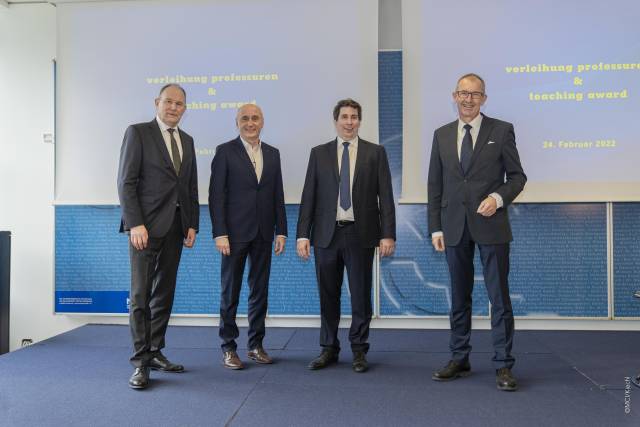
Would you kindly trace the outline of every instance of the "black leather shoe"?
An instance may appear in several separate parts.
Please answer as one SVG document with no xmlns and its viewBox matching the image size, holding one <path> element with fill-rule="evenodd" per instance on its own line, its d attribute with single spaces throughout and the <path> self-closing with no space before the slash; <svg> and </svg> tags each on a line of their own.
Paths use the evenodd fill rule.
<svg viewBox="0 0 640 427">
<path fill-rule="evenodd" d="M 152 358 L 149 362 L 149 367 L 154 370 L 158 370 L 166 372 L 184 372 L 184 366 L 179 364 L 175 364 L 169 361 L 162 353 L 158 353 L 157 355 Z"/>
<path fill-rule="evenodd" d="M 133 374 L 130 378 L 128 383 L 131 388 L 136 389 L 145 389 L 149 384 L 150 371 L 148 367 L 144 367 L 142 368 L 136 368 Z"/>
<path fill-rule="evenodd" d="M 323 350 L 319 356 L 311 361 L 308 366 L 308 369 L 315 370 L 322 369 L 338 361 L 338 353 L 335 351 L 327 350 Z"/>
<path fill-rule="evenodd" d="M 367 371 L 369 366 L 364 352 L 360 351 L 356 352 L 354 352 L 353 357 L 352 369 L 357 373 L 363 373 Z"/>
<path fill-rule="evenodd" d="M 470 365 L 468 361 L 462 363 L 451 360 L 447 365 L 439 370 L 435 371 L 432 375 L 432 379 L 436 381 L 448 381 L 456 379 L 456 378 L 469 376 L 471 373 L 470 369 Z"/>
<path fill-rule="evenodd" d="M 512 374 L 510 369 L 505 367 L 500 369 L 496 370 L 496 382 L 498 390 L 507 391 L 517 391 L 517 382 Z"/>
</svg>

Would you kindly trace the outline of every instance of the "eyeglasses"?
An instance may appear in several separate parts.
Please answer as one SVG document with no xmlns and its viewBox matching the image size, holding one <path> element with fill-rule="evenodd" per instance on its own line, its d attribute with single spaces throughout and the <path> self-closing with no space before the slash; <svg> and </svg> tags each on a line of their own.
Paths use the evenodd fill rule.
<svg viewBox="0 0 640 427">
<path fill-rule="evenodd" d="M 175 106 L 175 108 L 180 109 L 184 107 L 185 107 L 185 103 L 181 101 L 175 101 L 171 99 L 167 98 L 163 98 L 165 99 L 162 99 L 162 102 L 169 107 Z"/>
<path fill-rule="evenodd" d="M 463 91 L 456 91 L 456 96 L 460 98 L 465 99 L 471 96 L 472 99 L 477 100 L 482 98 L 486 95 L 482 92 L 476 91 L 475 92 Z"/>
</svg>

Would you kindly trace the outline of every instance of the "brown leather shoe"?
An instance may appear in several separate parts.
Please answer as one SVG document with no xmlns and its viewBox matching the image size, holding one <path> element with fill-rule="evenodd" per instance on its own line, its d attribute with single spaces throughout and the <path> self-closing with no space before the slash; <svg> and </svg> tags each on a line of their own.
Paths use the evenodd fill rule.
<svg viewBox="0 0 640 427">
<path fill-rule="evenodd" d="M 266 352 L 261 346 L 247 352 L 247 357 L 252 360 L 259 364 L 272 364 L 273 360 Z"/>
<path fill-rule="evenodd" d="M 225 351 L 223 354 L 223 365 L 227 368 L 237 370 L 243 369 L 243 365 L 236 352 L 237 351 Z"/>
</svg>

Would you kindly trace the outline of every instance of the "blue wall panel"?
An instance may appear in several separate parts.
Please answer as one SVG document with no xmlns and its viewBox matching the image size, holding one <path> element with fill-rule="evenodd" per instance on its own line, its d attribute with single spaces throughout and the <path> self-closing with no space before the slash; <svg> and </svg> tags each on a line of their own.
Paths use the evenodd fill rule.
<svg viewBox="0 0 640 427">
<path fill-rule="evenodd" d="M 606 204 L 518 204 L 509 208 L 514 237 L 514 241 L 511 247 L 511 263 L 510 288 L 515 315 L 583 317 L 606 317 L 608 313 L 606 227 Z"/>
<path fill-rule="evenodd" d="M 435 252 L 431 244 L 431 238 L 427 236 L 426 205 L 400 205 L 397 210 L 397 247 L 395 256 L 381 262 L 380 303 L 380 314 L 384 316 L 411 315 L 427 316 L 432 315 L 447 316 L 451 304 L 449 274 L 444 254 Z M 473 296 L 473 315 L 488 315 L 488 299 L 482 286 L 475 286 Z M 481 282 L 481 270 L 479 266 L 478 256 L 476 256 L 476 285 Z"/>
<path fill-rule="evenodd" d="M 56 211 L 56 312 L 93 312 L 126 313 L 130 278 L 127 236 L 119 233 L 120 211 L 119 206 L 57 206 Z M 173 312 L 180 314 L 218 314 L 220 289 L 220 256 L 215 249 L 207 206 L 201 206 L 200 230 L 194 250 L 184 249 L 180 265 Z M 290 237 L 283 255 L 273 258 L 270 284 L 269 315 L 319 315 L 319 302 L 313 261 L 303 262 L 297 256 L 295 250 L 295 229 L 299 206 L 289 205 L 287 211 Z M 248 287 L 246 282 L 247 268 L 240 298 L 239 314 L 247 314 Z M 350 313 L 348 288 L 346 282 L 343 288 L 342 310 L 345 315 Z"/>
<path fill-rule="evenodd" d="M 634 203 L 614 203 L 613 208 L 613 237 L 614 293 L 614 316 L 619 318 L 630 317 L 640 317 L 640 299 L 633 298 L 633 294 L 640 289 L 640 204 Z"/>
<path fill-rule="evenodd" d="M 606 261 L 606 208 L 604 204 L 517 204 L 509 208 L 515 241 L 511 245 L 510 289 L 515 316 L 607 317 L 608 311 Z M 446 315 L 450 306 L 450 292 L 449 277 L 445 257 L 432 249 L 430 238 L 426 234 L 426 205 L 402 205 L 398 211 L 398 246 L 396 256 L 382 262 L 381 293 L 381 315 Z M 475 268 L 474 315 L 488 315 L 488 302 L 479 257 L 476 250 Z"/>
</svg>

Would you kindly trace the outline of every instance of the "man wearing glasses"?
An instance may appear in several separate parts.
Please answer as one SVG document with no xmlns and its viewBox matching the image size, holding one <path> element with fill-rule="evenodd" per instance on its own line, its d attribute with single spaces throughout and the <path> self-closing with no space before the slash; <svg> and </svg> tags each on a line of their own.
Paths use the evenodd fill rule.
<svg viewBox="0 0 640 427">
<path fill-rule="evenodd" d="M 496 370 L 496 383 L 499 390 L 512 391 L 517 390 L 517 383 L 511 371 L 515 359 L 511 353 L 514 330 L 514 322 L 508 284 L 509 260 L 509 243 L 512 239 L 507 208 L 522 190 L 526 181 L 516 146 L 513 125 L 481 114 L 480 109 L 487 99 L 484 80 L 476 74 L 465 74 L 458 81 L 452 98 L 457 105 L 459 119 L 435 130 L 432 146 L 428 178 L 428 222 L 433 245 L 436 251 L 445 252 L 451 279 L 451 295 L 452 305 L 450 313 L 451 334 L 450 341 L 451 359 L 445 367 L 433 373 L 432 380 L 446 381 L 470 375 L 469 361 L 472 303 L 471 297 L 474 283 L 474 248 L 478 246 L 482 263 L 485 283 L 491 304 L 491 322 L 494 351 L 493 364 Z"/>
<path fill-rule="evenodd" d="M 230 369 L 242 369 L 243 365 L 236 351 L 239 332 L 236 322 L 236 315 L 245 265 L 248 256 L 250 263 L 248 279 L 249 293 L 248 316 L 249 324 L 247 357 L 260 364 L 269 364 L 273 361 L 263 348 L 262 342 L 265 335 L 265 322 L 271 261 L 271 246 L 274 245 L 274 254 L 279 255 L 284 251 L 287 228 L 279 149 L 260 141 L 260 135 L 264 122 L 262 110 L 255 104 L 247 104 L 238 109 L 236 123 L 240 136 L 217 147 L 212 163 L 209 193 L 209 206 L 216 248 L 222 255 L 219 335 L 222 341 L 223 365 Z"/>
</svg>

